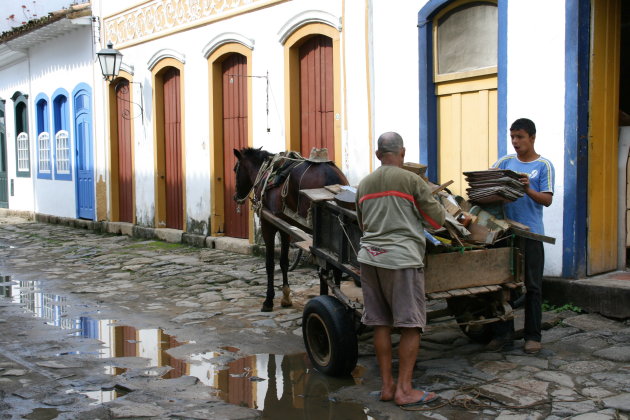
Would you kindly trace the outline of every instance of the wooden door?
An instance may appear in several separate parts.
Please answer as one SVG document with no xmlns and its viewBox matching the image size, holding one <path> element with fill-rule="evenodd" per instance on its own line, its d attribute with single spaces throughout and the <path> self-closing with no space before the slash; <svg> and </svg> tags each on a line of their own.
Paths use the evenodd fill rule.
<svg viewBox="0 0 630 420">
<path fill-rule="evenodd" d="M 224 192 L 224 232 L 226 236 L 241 238 L 247 238 L 249 234 L 249 212 L 247 203 L 241 206 L 241 213 L 236 212 L 237 205 L 233 198 L 236 191 L 236 182 L 233 170 L 236 160 L 233 150 L 247 147 L 248 143 L 247 86 L 247 61 L 244 55 L 233 53 L 222 64 L 223 119 L 223 152 L 224 162 L 223 166 Z"/>
<path fill-rule="evenodd" d="M 618 173 L 617 169 L 618 137 L 620 46 L 620 34 L 621 0 L 593 0 L 591 9 L 592 19 L 590 83 L 588 170 L 588 193 L 587 274 L 592 275 L 617 269 L 617 198 Z"/>
<path fill-rule="evenodd" d="M 95 207 L 94 204 L 95 196 L 94 185 L 93 150 L 92 132 L 91 125 L 91 100 L 87 92 L 82 90 L 74 97 L 76 148 L 77 210 L 78 218 L 93 220 Z"/>
<path fill-rule="evenodd" d="M 116 86 L 117 120 L 117 157 L 118 193 L 118 217 L 121 222 L 133 223 L 133 192 L 131 134 L 131 115 L 129 81 L 123 80 Z"/>
<path fill-rule="evenodd" d="M 464 195 L 468 186 L 462 173 L 468 171 L 487 169 L 497 160 L 497 78 L 495 74 L 482 77 L 449 81 L 436 84 L 436 90 L 438 117 L 438 171 L 439 183 L 444 183 L 453 179 L 454 183 L 448 188 L 454 193 Z"/>
<path fill-rule="evenodd" d="M 6 145 L 5 106 L 3 101 L 0 101 L 0 208 L 8 208 L 8 181 L 7 158 L 6 154 L 7 152 Z"/>
<path fill-rule="evenodd" d="M 180 75 L 178 69 L 170 68 L 165 72 L 163 80 L 164 98 L 164 147 L 165 171 L 166 228 L 183 229 L 183 194 L 181 132 Z"/>
<path fill-rule="evenodd" d="M 332 39 L 322 35 L 317 35 L 309 39 L 299 47 L 300 77 L 300 96 L 301 118 L 300 130 L 301 146 L 300 152 L 303 156 L 308 157 L 312 148 L 328 148 L 328 158 L 334 161 L 334 107 L 333 74 L 333 52 Z"/>
<path fill-rule="evenodd" d="M 462 171 L 488 169 L 498 158 L 497 129 L 497 115 L 498 111 L 497 94 L 498 30 L 498 11 L 496 1 L 481 1 L 473 2 L 461 0 L 454 2 L 437 14 L 433 22 L 434 66 L 432 70 L 437 104 L 438 166 L 438 183 L 455 181 L 449 188 L 454 193 L 465 196 L 467 186 Z"/>
</svg>

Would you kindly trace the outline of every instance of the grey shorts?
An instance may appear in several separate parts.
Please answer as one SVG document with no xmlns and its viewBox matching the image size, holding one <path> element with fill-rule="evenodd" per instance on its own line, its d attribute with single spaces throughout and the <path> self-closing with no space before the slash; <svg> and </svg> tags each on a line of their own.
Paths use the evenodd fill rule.
<svg viewBox="0 0 630 420">
<path fill-rule="evenodd" d="M 423 269 L 409 268 L 395 270 L 377 267 L 361 263 L 361 281 L 364 303 L 364 309 L 362 321 L 365 325 L 411 328 L 424 328 L 426 324 L 426 313 L 424 279 Z"/>
</svg>

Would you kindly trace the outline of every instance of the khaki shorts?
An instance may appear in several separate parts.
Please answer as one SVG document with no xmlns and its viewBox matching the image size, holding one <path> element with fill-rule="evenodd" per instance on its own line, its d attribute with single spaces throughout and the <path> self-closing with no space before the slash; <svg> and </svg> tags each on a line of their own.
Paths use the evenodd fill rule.
<svg viewBox="0 0 630 420">
<path fill-rule="evenodd" d="M 414 268 L 397 269 L 395 270 L 377 267 L 361 263 L 361 281 L 364 303 L 364 312 L 361 320 L 365 325 L 399 327 L 406 328 L 424 328 L 426 324 L 426 311 L 424 287 L 424 275 L 422 269 Z"/>
</svg>

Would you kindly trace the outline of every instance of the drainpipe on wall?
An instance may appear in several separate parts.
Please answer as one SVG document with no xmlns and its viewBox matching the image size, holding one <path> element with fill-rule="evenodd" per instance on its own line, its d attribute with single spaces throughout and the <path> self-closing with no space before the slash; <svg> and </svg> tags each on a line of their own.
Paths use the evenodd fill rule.
<svg viewBox="0 0 630 420">
<path fill-rule="evenodd" d="M 630 126 L 622 126 L 619 131 L 619 141 L 618 145 L 619 149 L 618 158 L 618 243 L 618 270 L 624 270 L 626 267 L 626 258 L 627 228 L 626 224 L 627 216 L 627 199 L 626 195 L 627 189 L 627 170 L 628 158 L 630 150 Z"/>
</svg>

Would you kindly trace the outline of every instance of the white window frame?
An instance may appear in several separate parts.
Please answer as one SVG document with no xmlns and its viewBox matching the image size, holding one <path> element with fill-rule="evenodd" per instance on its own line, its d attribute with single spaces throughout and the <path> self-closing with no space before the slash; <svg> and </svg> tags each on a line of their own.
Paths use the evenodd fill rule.
<svg viewBox="0 0 630 420">
<path fill-rule="evenodd" d="M 52 170 L 51 163 L 51 149 L 50 134 L 47 132 L 41 132 L 38 136 L 38 143 L 39 149 L 38 164 L 39 172 L 41 173 L 50 174 Z"/>
<path fill-rule="evenodd" d="M 17 168 L 18 172 L 28 172 L 30 168 L 29 161 L 29 140 L 28 133 L 24 132 L 18 133 L 17 140 L 16 144 L 17 150 L 16 149 L 17 157 Z"/>
<path fill-rule="evenodd" d="M 70 174 L 71 163 L 70 146 L 70 139 L 68 131 L 64 130 L 61 130 L 56 133 L 55 138 L 55 146 L 56 154 L 55 158 L 56 172 L 59 174 Z"/>
</svg>

